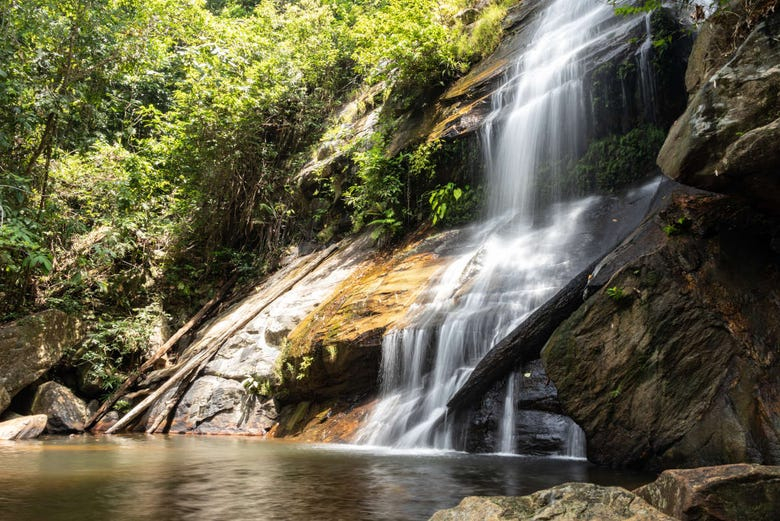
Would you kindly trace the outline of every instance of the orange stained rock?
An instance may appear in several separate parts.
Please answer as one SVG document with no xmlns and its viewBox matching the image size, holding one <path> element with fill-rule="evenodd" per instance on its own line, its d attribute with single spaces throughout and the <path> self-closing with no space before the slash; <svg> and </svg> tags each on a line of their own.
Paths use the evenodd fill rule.
<svg viewBox="0 0 780 521">
<path fill-rule="evenodd" d="M 445 264 L 445 260 L 433 252 L 420 252 L 415 249 L 420 243 L 414 243 L 385 259 L 376 258 L 365 263 L 353 276 L 336 287 L 331 296 L 306 317 L 292 332 L 289 337 L 290 343 L 289 356 L 302 356 L 313 351 L 319 345 L 354 345 L 367 336 L 380 335 L 403 318 L 412 304 L 428 286 L 431 279 Z"/>
</svg>

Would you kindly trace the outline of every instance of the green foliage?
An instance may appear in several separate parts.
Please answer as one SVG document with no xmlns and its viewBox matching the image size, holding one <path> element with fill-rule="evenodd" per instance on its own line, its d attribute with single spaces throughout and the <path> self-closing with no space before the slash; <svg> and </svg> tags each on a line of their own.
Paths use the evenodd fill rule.
<svg viewBox="0 0 780 521">
<path fill-rule="evenodd" d="M 86 340 L 77 351 L 67 354 L 66 358 L 71 366 L 81 368 L 87 372 L 87 380 L 97 382 L 107 394 L 117 388 L 146 355 L 155 331 L 161 320 L 167 320 L 161 310 L 159 304 L 153 304 L 143 308 L 134 310 L 133 316 L 119 318 L 108 316 L 100 316 L 93 329 L 89 332 Z"/>
<path fill-rule="evenodd" d="M 507 12 L 507 7 L 515 2 L 507 1 L 500 1 L 485 8 L 470 30 L 463 31 L 457 43 L 457 54 L 463 59 L 474 62 L 487 56 L 492 53 L 501 41 L 502 33 L 502 24 Z"/>
<path fill-rule="evenodd" d="M 627 294 L 623 288 L 615 286 L 613 286 L 606 289 L 606 294 L 609 298 L 618 303 L 623 301 L 627 298 Z"/>
<path fill-rule="evenodd" d="M 272 397 L 274 386 L 269 378 L 265 376 L 261 376 L 256 374 L 252 374 L 247 376 L 241 383 L 247 394 L 262 397 Z"/>
<path fill-rule="evenodd" d="M 324 132 L 328 117 L 358 85 L 364 90 L 376 82 L 385 81 L 384 100 L 401 100 L 453 78 L 496 44 L 507 2 L 489 2 L 468 27 L 455 15 L 476 5 L 474 0 L 424 1 L 399 0 L 346 2 L 342 0 L 210 0 L 205 3 L 168 0 L 12 0 L 0 6 L 0 104 L 7 109 L 0 114 L 0 317 L 38 306 L 54 305 L 72 310 L 86 309 L 95 316 L 145 306 L 155 293 L 166 290 L 168 304 L 197 301 L 199 287 L 234 269 L 248 273 L 272 266 L 279 251 L 306 226 L 290 175 L 306 161 L 306 153 Z M 384 143 L 350 151 L 357 172 L 344 196 L 356 230 L 371 223 L 379 233 L 393 235 L 421 211 L 422 203 L 409 182 L 416 178 L 432 180 L 439 144 L 433 143 L 401 157 L 387 157 Z M 140 290 L 139 298 L 115 295 L 116 288 Z"/>
<path fill-rule="evenodd" d="M 475 0 L 357 0 L 206 0 L 10 0 L 0 3 L 0 143 L 0 321 L 40 308 L 56 307 L 80 314 L 92 327 L 88 342 L 70 361 L 109 391 L 144 357 L 151 315 L 188 316 L 231 271 L 255 276 L 271 269 L 283 248 L 302 235 L 314 210 L 302 206 L 293 175 L 307 160 L 312 146 L 326 133 L 334 111 L 355 92 L 375 92 L 370 104 L 386 103 L 395 109 L 382 111 L 379 136 L 351 146 L 344 163 L 355 166 L 340 179 L 328 180 L 338 219 L 348 210 L 355 230 L 372 225 L 375 234 L 394 235 L 423 216 L 426 192 L 438 181 L 444 144 L 435 141 L 391 157 L 386 136 L 396 123 L 393 111 L 407 101 L 460 75 L 470 63 L 496 46 L 506 3 L 489 1 L 468 27 L 455 15 L 478 4 Z M 466 190 L 446 213 L 448 221 L 471 192 Z M 307 374 L 305 359 L 295 375 Z"/>
<path fill-rule="evenodd" d="M 586 152 L 573 167 L 572 175 L 581 190 L 594 190 L 612 192 L 640 179 L 655 170 L 655 159 L 665 139 L 665 133 L 659 127 L 644 125 L 635 128 L 623 135 L 612 135 L 600 140 L 593 141 Z"/>
<path fill-rule="evenodd" d="M 378 226 L 380 230 L 392 235 L 400 229 L 403 223 L 402 218 L 401 200 L 403 189 L 403 184 L 401 179 L 402 157 L 391 158 L 386 155 L 384 144 L 380 141 L 376 141 L 372 147 L 362 152 L 355 152 L 352 157 L 356 165 L 357 182 L 353 184 L 346 190 L 344 195 L 347 205 L 353 209 L 352 217 L 354 230 L 358 231 L 368 224 Z"/>
<path fill-rule="evenodd" d="M 618 5 L 618 0 L 611 0 L 611 3 L 615 6 L 614 10 L 617 15 L 622 16 L 628 16 L 643 13 L 650 12 L 660 8 L 663 4 L 663 0 L 641 0 L 635 4 L 629 5 Z"/>
<path fill-rule="evenodd" d="M 463 71 L 465 64 L 458 56 L 455 34 L 448 29 L 446 12 L 442 3 L 436 0 L 389 0 L 373 16 L 361 18 L 355 25 L 356 48 L 353 56 L 359 71 L 371 81 L 390 79 L 397 81 L 401 85 L 426 85 L 437 80 L 443 81 Z"/>
<path fill-rule="evenodd" d="M 310 367 L 313 362 L 313 357 L 309 356 L 303 356 L 299 365 L 298 370 L 296 377 L 297 380 L 301 380 L 307 377 L 309 372 Z"/>
<path fill-rule="evenodd" d="M 283 383 L 286 381 L 300 381 L 306 379 L 309 375 L 309 371 L 314 359 L 312 356 L 304 355 L 296 365 L 291 359 L 284 362 L 281 366 L 280 370 L 277 371 L 279 382 Z M 278 360 L 280 361 L 285 358 L 284 349 L 283 350 L 283 355 Z"/>
<path fill-rule="evenodd" d="M 442 140 L 434 140 L 420 145 L 412 152 L 407 156 L 409 173 L 416 178 L 429 181 L 433 179 L 436 174 L 439 156 L 442 151 L 444 144 Z"/>
<path fill-rule="evenodd" d="M 474 217 L 474 212 L 479 202 L 480 197 L 468 184 L 461 188 L 450 182 L 443 186 L 439 186 L 430 193 L 428 200 L 431 211 L 431 221 L 433 225 L 448 224 L 452 225 L 457 224 L 461 224 Z"/>
<path fill-rule="evenodd" d="M 380 6 L 374 11 L 366 8 L 353 27 L 354 49 L 352 56 L 358 72 L 363 75 L 368 83 L 386 81 L 393 84 L 393 94 L 403 98 L 412 99 L 429 88 L 440 86 L 466 71 L 470 64 L 491 53 L 499 43 L 502 31 L 501 25 L 506 13 L 507 6 L 517 2 L 513 0 L 501 0 L 483 3 L 475 21 L 467 26 L 457 15 L 479 4 L 472 0 L 389 0 L 374 5 Z"/>
</svg>

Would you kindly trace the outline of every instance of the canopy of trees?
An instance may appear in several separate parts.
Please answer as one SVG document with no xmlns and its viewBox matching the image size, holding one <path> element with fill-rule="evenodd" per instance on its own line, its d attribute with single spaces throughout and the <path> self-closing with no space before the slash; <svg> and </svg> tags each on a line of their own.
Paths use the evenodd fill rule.
<svg viewBox="0 0 780 521">
<path fill-rule="evenodd" d="M 476 22 L 461 15 L 477 3 L 473 0 L 6 0 L 0 7 L 0 322 L 42 307 L 57 307 L 77 313 L 93 323 L 92 351 L 102 350 L 114 365 L 104 368 L 107 376 L 142 350 L 141 332 L 158 316 L 173 312 L 178 322 L 231 270 L 260 273 L 272 265 L 280 249 L 303 234 L 311 217 L 298 207 L 292 178 L 328 128 L 335 110 L 362 89 L 384 81 L 387 97 L 408 100 L 459 75 L 497 43 L 506 2 L 487 2 Z M 372 198 L 392 192 L 394 183 L 378 166 L 389 160 L 377 149 L 356 153 L 355 163 L 363 172 L 353 178 L 351 211 L 356 225 L 371 219 Z M 93 355 L 92 366 L 106 361 Z"/>
</svg>

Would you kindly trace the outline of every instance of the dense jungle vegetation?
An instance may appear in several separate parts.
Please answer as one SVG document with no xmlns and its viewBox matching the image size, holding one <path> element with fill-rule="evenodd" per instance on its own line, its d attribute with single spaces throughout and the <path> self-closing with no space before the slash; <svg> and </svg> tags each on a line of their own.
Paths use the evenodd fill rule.
<svg viewBox="0 0 780 521">
<path fill-rule="evenodd" d="M 174 325 L 182 323 L 229 275 L 238 272 L 257 276 L 272 269 L 284 247 L 301 239 L 315 240 L 327 210 L 301 203 L 294 175 L 310 158 L 321 139 L 338 132 L 337 108 L 374 88 L 391 109 L 382 112 L 381 130 L 351 145 L 352 169 L 338 190 L 324 179 L 322 188 L 351 219 L 342 226 L 347 232 L 373 222 L 392 232 L 410 223 L 429 202 L 439 209 L 450 199 L 460 199 L 461 189 L 448 185 L 404 201 L 402 174 L 426 172 L 437 145 L 421 147 L 418 152 L 389 158 L 385 147 L 397 113 L 459 75 L 498 44 L 508 2 L 466 0 L 8 0 L 0 9 L 0 322 L 52 306 L 80 315 L 90 326 L 89 348 L 72 355 L 69 364 L 89 363 L 105 389 L 110 391 L 145 350 L 151 328 L 162 319 Z"/>
</svg>

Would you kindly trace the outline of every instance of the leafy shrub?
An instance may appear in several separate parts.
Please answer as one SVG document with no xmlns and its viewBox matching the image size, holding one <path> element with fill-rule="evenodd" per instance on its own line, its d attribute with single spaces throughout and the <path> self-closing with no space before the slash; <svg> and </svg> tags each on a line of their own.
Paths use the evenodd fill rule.
<svg viewBox="0 0 780 521">
<path fill-rule="evenodd" d="M 606 295 L 614 301 L 619 302 L 623 301 L 627 295 L 623 288 L 615 286 L 606 289 Z"/>
<path fill-rule="evenodd" d="M 369 224 L 379 225 L 381 229 L 393 234 L 399 230 L 402 224 L 401 198 L 403 191 L 403 184 L 401 178 L 401 162 L 403 158 L 398 157 L 392 158 L 388 157 L 381 142 L 377 141 L 371 148 L 363 152 L 355 152 L 352 157 L 356 165 L 357 182 L 348 188 L 344 194 L 346 202 L 353 210 L 352 216 L 353 228 L 356 232 Z"/>
<path fill-rule="evenodd" d="M 241 383 L 247 394 L 262 397 L 271 397 L 273 394 L 274 385 L 270 378 L 255 374 L 247 376 Z"/>
<path fill-rule="evenodd" d="M 466 60 L 473 62 L 486 57 L 493 52 L 501 41 L 502 33 L 502 24 L 507 12 L 507 5 L 513 2 L 502 1 L 486 7 L 470 29 L 463 32 L 457 44 L 457 52 L 459 56 Z"/>
<path fill-rule="evenodd" d="M 433 225 L 446 224 L 452 225 L 461 224 L 473 218 L 476 209 L 481 199 L 479 191 L 473 190 L 468 184 L 461 188 L 450 182 L 443 186 L 439 186 L 431 192 L 428 199 L 431 211 L 431 221 Z"/>
<path fill-rule="evenodd" d="M 134 311 L 134 315 L 120 318 L 105 316 L 100 317 L 80 348 L 66 357 L 70 365 L 83 368 L 87 372 L 86 380 L 98 383 L 106 394 L 114 390 L 126 379 L 130 372 L 147 357 L 153 335 L 161 320 L 168 320 L 157 303 Z"/>
</svg>

